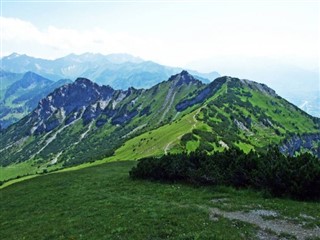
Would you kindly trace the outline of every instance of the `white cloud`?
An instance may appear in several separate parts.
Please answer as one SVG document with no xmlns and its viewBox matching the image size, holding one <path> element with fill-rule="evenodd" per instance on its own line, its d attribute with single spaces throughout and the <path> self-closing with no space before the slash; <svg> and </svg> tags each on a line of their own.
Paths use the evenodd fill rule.
<svg viewBox="0 0 320 240">
<path fill-rule="evenodd" d="M 9 18 L 1 17 L 0 20 L 1 20 L 2 34 L 2 40 L 7 41 L 15 41 L 19 39 L 19 41 L 26 41 L 35 39 L 39 39 L 41 37 L 41 33 L 39 32 L 35 26 L 28 22 L 15 18 Z"/>
<path fill-rule="evenodd" d="M 297 33 L 295 31 L 281 32 L 270 27 L 266 28 L 261 28 L 253 24 L 249 27 L 237 28 L 233 26 L 233 23 L 217 24 L 209 23 L 202 26 L 193 26 L 176 29 L 174 32 L 167 33 L 163 31 L 153 35 L 147 32 L 142 35 L 134 35 L 127 32 L 109 32 L 104 28 L 95 27 L 88 29 L 79 30 L 68 28 L 60 28 L 51 26 L 41 29 L 29 22 L 16 18 L 1 17 L 2 37 L 2 56 L 15 52 L 24 53 L 33 56 L 47 58 L 55 58 L 72 53 L 80 54 L 86 52 L 94 52 L 106 54 L 123 52 L 139 56 L 145 59 L 150 59 L 160 63 L 175 66 L 183 66 L 188 63 L 199 59 L 203 59 L 221 56 L 232 58 L 232 56 L 255 57 L 268 57 L 281 59 L 289 59 L 293 56 L 298 56 L 303 65 L 309 59 L 313 59 L 312 62 L 317 64 L 318 56 L 314 53 L 319 51 L 318 37 L 314 37 L 314 35 Z"/>
<path fill-rule="evenodd" d="M 157 61 L 164 64 L 173 65 L 177 65 L 187 63 L 191 50 L 187 54 L 185 50 L 188 46 L 182 43 L 178 44 L 161 39 L 154 38 L 147 36 L 135 36 L 124 32 L 110 33 L 103 29 L 97 27 L 87 30 L 80 31 L 75 29 L 61 28 L 50 26 L 43 30 L 39 29 L 31 23 L 15 18 L 9 18 L 1 17 L 2 31 L 2 42 L 3 48 L 2 57 L 15 52 L 26 54 L 37 57 L 52 59 L 72 53 L 80 54 L 86 52 L 93 52 L 106 54 L 113 53 L 129 53 L 144 58 L 144 59 Z M 194 52 L 193 57 L 198 56 Z"/>
<path fill-rule="evenodd" d="M 39 29 L 31 23 L 15 18 L 9 18 L 1 17 L 2 35 L 2 57 L 13 52 L 18 52 L 28 54 L 34 56 L 48 58 L 54 58 L 71 53 L 97 52 L 106 54 L 110 53 L 125 52 L 137 55 L 142 55 L 148 58 L 152 56 L 148 53 L 157 50 L 153 47 L 158 43 L 155 39 L 145 39 L 141 37 L 134 36 L 119 32 L 117 33 L 109 33 L 100 28 L 94 28 L 87 30 L 80 31 L 75 29 L 61 28 L 50 26 L 46 29 L 42 30 Z"/>
</svg>

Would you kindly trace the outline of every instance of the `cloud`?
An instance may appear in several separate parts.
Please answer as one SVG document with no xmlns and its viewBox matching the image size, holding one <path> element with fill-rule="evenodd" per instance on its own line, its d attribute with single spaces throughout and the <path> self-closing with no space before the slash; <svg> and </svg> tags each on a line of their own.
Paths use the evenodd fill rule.
<svg viewBox="0 0 320 240">
<path fill-rule="evenodd" d="M 153 60 L 163 64 L 180 66 L 184 64 L 192 58 L 197 56 L 197 52 L 191 49 L 188 51 L 184 50 L 190 47 L 187 43 L 171 40 L 170 41 L 166 38 L 162 39 L 155 37 L 151 37 L 147 35 L 143 36 L 137 36 L 123 32 L 110 33 L 103 29 L 96 27 L 90 29 L 80 30 L 65 28 L 58 28 L 54 26 L 49 26 L 45 29 L 41 30 L 31 23 L 17 18 L 11 18 L 1 17 L 2 31 L 2 40 L 3 48 L 2 57 L 15 52 L 21 53 L 37 57 L 52 59 L 72 53 L 80 54 L 86 52 L 90 52 L 106 54 L 115 53 L 127 53 L 142 57 L 147 60 Z"/>
<path fill-rule="evenodd" d="M 96 52 L 107 54 L 109 53 L 126 52 L 138 55 L 143 54 L 148 57 L 148 52 L 152 52 L 152 50 L 157 41 L 153 39 L 146 39 L 121 32 L 113 33 L 109 33 L 103 29 L 97 27 L 87 30 L 79 30 L 64 28 L 58 28 L 54 26 L 50 26 L 43 30 L 39 29 L 31 23 L 20 19 L 1 17 L 2 35 L 2 42 L 3 56 L 10 54 L 12 52 L 18 52 L 28 54 L 33 56 L 49 58 L 54 58 L 71 53 Z"/>
<path fill-rule="evenodd" d="M 41 37 L 41 33 L 39 32 L 35 26 L 28 22 L 15 18 L 9 18 L 1 17 L 0 20 L 1 20 L 2 34 L 2 40 L 7 41 L 15 41 L 19 39 L 21 41 L 26 41 L 35 39 L 39 39 Z"/>
</svg>

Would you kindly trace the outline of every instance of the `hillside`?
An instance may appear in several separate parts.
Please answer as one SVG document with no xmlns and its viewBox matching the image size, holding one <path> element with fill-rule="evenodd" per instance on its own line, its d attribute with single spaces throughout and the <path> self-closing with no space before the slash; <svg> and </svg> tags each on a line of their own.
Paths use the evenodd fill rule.
<svg viewBox="0 0 320 240">
<path fill-rule="evenodd" d="M 223 187 L 193 187 L 189 185 L 177 184 L 165 184 L 157 182 L 133 181 L 128 176 L 128 171 L 135 165 L 135 161 L 109 163 L 76 171 L 70 171 L 42 176 L 13 185 L 0 190 L 1 198 L 0 213 L 0 234 L 2 240 L 29 239 L 178 239 L 285 239 L 315 239 L 319 232 L 320 204 L 316 202 L 299 202 L 291 200 L 274 198 L 272 199 L 264 198 L 261 193 L 245 190 L 236 190 Z"/>
<path fill-rule="evenodd" d="M 147 90 L 131 88 L 125 91 L 114 89 L 108 86 L 100 86 L 87 79 L 79 78 L 74 83 L 60 87 L 40 101 L 36 109 L 30 114 L 4 131 L 0 137 L 2 160 L 2 180 L 25 174 L 45 171 L 109 157 L 113 159 L 130 160 L 153 155 L 160 155 L 171 152 L 191 151 L 201 149 L 210 152 L 236 146 L 247 152 L 253 149 L 261 152 L 270 144 L 279 144 L 283 152 L 293 154 L 297 151 L 310 151 L 319 156 L 319 119 L 312 117 L 280 97 L 271 89 L 260 83 L 228 77 L 221 77 L 209 84 L 204 84 L 185 71 L 171 77 L 168 81 L 162 82 Z"/>
<path fill-rule="evenodd" d="M 319 156 L 319 147 L 318 143 L 320 138 L 319 123 L 319 119 L 310 116 L 280 97 L 271 89 L 264 85 L 246 80 L 241 80 L 229 77 L 217 79 L 216 81 L 225 81 L 221 88 L 212 96 L 202 103 L 200 107 L 195 109 L 177 121 L 136 137 L 128 141 L 115 152 L 116 157 L 129 160 L 171 152 L 193 151 L 199 148 L 211 152 L 215 150 L 222 150 L 231 146 L 236 146 L 247 152 L 253 149 L 258 150 L 262 150 L 270 144 L 277 144 L 281 145 L 281 151 L 293 154 L 297 151 L 311 149 L 314 154 Z M 194 98 L 183 102 L 185 103 L 192 102 Z M 183 106 L 182 103 L 176 107 Z"/>
</svg>

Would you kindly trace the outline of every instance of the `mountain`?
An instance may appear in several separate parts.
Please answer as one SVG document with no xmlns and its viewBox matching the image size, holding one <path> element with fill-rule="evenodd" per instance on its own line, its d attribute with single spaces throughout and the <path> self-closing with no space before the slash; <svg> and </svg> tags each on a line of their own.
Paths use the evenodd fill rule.
<svg viewBox="0 0 320 240">
<path fill-rule="evenodd" d="M 216 150 L 220 151 L 231 146 L 237 146 L 246 151 L 254 150 L 263 151 L 269 144 L 279 144 L 284 152 L 293 154 L 297 151 L 310 151 L 319 156 L 319 147 L 316 143 L 320 141 L 319 119 L 309 115 L 279 96 L 271 89 L 265 85 L 251 81 L 228 77 L 221 77 L 209 84 L 204 84 L 186 71 L 179 74 L 171 76 L 168 80 L 160 83 L 147 90 L 131 88 L 127 90 L 116 90 L 108 86 L 101 86 L 85 78 L 78 78 L 75 82 L 56 89 L 46 97 L 41 100 L 35 110 L 15 124 L 9 127 L 3 131 L 0 139 L 0 151 L 3 156 L 0 161 L 1 166 L 9 166 L 23 164 L 28 166 L 27 170 L 35 172 L 47 167 L 51 169 L 73 165 L 114 155 L 118 159 L 135 159 L 152 155 L 160 155 L 170 152 L 192 151 L 200 148 L 209 152 Z"/>
<path fill-rule="evenodd" d="M 4 101 L 8 100 L 11 96 L 16 95 L 19 91 L 23 91 L 24 92 L 31 89 L 36 92 L 40 90 L 53 83 L 52 81 L 43 77 L 32 72 L 28 72 L 23 75 L 22 79 L 13 83 L 7 90 L 4 96 Z M 22 95 L 24 94 L 23 92 Z"/>
<path fill-rule="evenodd" d="M 89 53 L 85 53 L 80 55 L 72 54 L 53 60 L 49 60 L 31 57 L 14 53 L 10 55 L 2 58 L 2 68 L 7 71 L 22 73 L 31 71 L 50 79 L 57 80 L 62 78 L 75 79 L 78 77 L 82 77 L 90 79 L 97 83 L 111 86 L 116 89 L 126 89 L 130 87 L 141 88 L 149 88 L 158 83 L 167 79 L 172 75 L 181 72 L 182 68 L 175 68 L 161 65 L 151 61 L 145 61 L 140 58 L 127 54 L 112 54 L 106 55 Z M 191 73 L 199 77 L 199 79 L 207 83 L 220 76 L 217 72 L 205 73 L 200 73 L 192 70 Z"/>
<path fill-rule="evenodd" d="M 2 65 L 1 75 L 2 87 L 0 93 L 1 102 L 0 107 L 1 112 L 0 117 L 0 127 L 5 128 L 20 119 L 31 111 L 37 104 L 40 99 L 44 97 L 56 87 L 58 87 L 68 82 L 60 79 L 75 79 L 79 76 L 90 79 L 97 83 L 110 86 L 116 89 L 127 89 L 131 87 L 140 88 L 149 88 L 167 79 L 172 75 L 182 71 L 182 69 L 164 66 L 151 61 L 145 61 L 140 58 L 127 54 L 112 54 L 106 55 L 89 53 L 85 53 L 80 55 L 70 54 L 64 57 L 52 60 L 31 57 L 23 54 L 14 53 L 1 59 Z M 189 71 L 203 82 L 208 83 L 212 80 L 220 76 L 217 72 L 204 73 L 200 73 L 196 71 Z M 25 73 L 32 73 L 39 75 L 37 76 L 39 86 L 35 87 L 27 78 L 21 79 Z M 48 80 L 59 81 L 54 84 Z M 43 77 L 41 82 L 39 76 Z M 13 82 L 20 80 L 17 84 Z M 27 106 L 23 106 L 25 101 Z M 38 93 L 41 88 L 42 90 Z"/>
<path fill-rule="evenodd" d="M 46 96 L 55 89 L 72 81 L 63 79 L 55 82 L 41 76 L 32 72 L 28 72 L 23 75 L 21 74 L 13 73 L 2 71 L 1 73 L 2 78 L 2 82 L 4 82 L 4 86 L 1 96 L 0 108 L 1 112 L 0 117 L 0 124 L 1 128 L 5 128 L 11 124 L 15 122 L 32 111 L 37 105 L 40 100 Z"/>
<path fill-rule="evenodd" d="M 0 93 L 0 99 L 2 99 L 3 98 L 5 93 L 9 86 L 20 79 L 24 75 L 22 74 L 14 73 L 2 70 L 1 68 L 0 71 L 0 80 L 1 84 Z"/>
</svg>

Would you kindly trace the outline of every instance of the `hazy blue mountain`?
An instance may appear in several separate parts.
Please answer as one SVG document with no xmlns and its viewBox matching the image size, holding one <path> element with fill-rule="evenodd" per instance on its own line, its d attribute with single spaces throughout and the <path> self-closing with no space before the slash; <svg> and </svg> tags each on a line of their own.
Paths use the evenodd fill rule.
<svg viewBox="0 0 320 240">
<path fill-rule="evenodd" d="M 31 71 L 50 79 L 57 80 L 62 78 L 75 79 L 79 77 L 83 77 L 91 79 L 100 84 L 109 85 L 116 89 L 126 89 L 130 87 L 141 88 L 148 88 L 158 83 L 167 79 L 172 75 L 181 72 L 182 68 L 175 68 L 166 66 L 150 61 L 145 61 L 140 58 L 127 54 L 112 54 L 106 55 L 89 53 L 85 53 L 80 55 L 72 54 L 53 60 L 41 59 L 14 53 L 2 59 L 2 66 L 4 70 L 21 73 Z M 196 76 L 202 81 L 207 83 L 220 76 L 217 72 L 201 73 L 192 70 L 189 72 Z"/>
<path fill-rule="evenodd" d="M 307 92 L 299 91 L 295 92 L 287 93 L 287 99 L 291 102 L 295 103 L 299 108 L 310 114 L 314 116 L 320 117 L 320 85 L 319 88 L 315 87 L 316 88 L 312 91 L 305 91 Z"/>
<path fill-rule="evenodd" d="M 31 95 L 35 95 L 32 93 L 36 93 L 40 91 L 44 88 L 53 83 L 53 81 L 52 81 L 32 72 L 28 71 L 30 72 L 25 73 L 21 79 L 13 83 L 13 84 L 8 87 L 4 96 L 4 102 L 8 101 L 10 97 L 14 97 L 16 101 L 21 102 L 25 100 L 23 96 L 26 94 Z M 22 98 L 17 100 L 15 97 L 17 96 L 18 95 L 22 96 Z"/>
<path fill-rule="evenodd" d="M 0 70 L 0 79 L 1 83 L 0 94 L 0 100 L 2 100 L 6 91 L 10 85 L 19 80 L 23 75 L 24 74 L 13 73 L 8 71 Z"/>
<path fill-rule="evenodd" d="M 69 80 L 63 79 L 56 81 L 50 80 L 30 71 L 24 74 L 20 74 L 1 71 L 1 78 L 4 79 L 5 86 L 1 95 L 0 108 L 0 128 L 6 128 L 11 124 L 17 121 L 26 115 L 34 109 L 37 105 L 40 100 L 46 96 L 55 89 L 63 85 L 72 82 Z M 18 80 L 16 79 L 21 78 Z"/>
<path fill-rule="evenodd" d="M 53 78 L 57 77 L 56 81 L 58 78 L 53 72 L 51 67 L 50 66 L 50 60 L 43 59 L 39 58 L 30 57 L 24 54 L 12 53 L 11 55 L 4 57 L 1 59 L 2 63 L 2 69 L 6 71 L 17 73 L 24 73 L 30 71 L 40 73 L 40 72 L 44 72 L 47 74 L 40 74 L 44 76 L 45 76 L 49 78 Z"/>
</svg>

